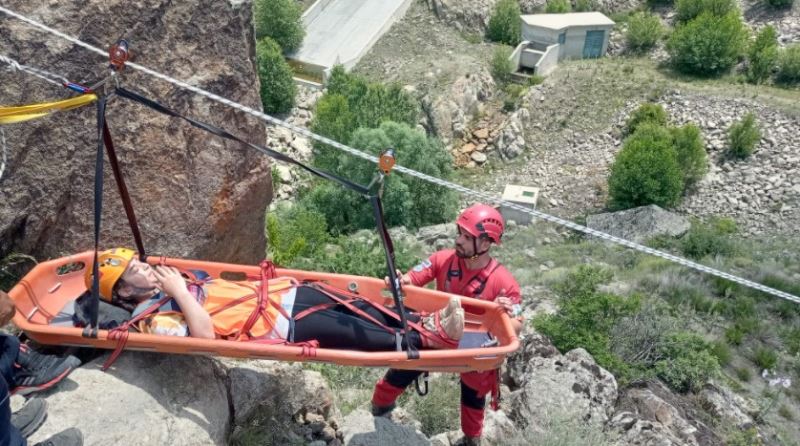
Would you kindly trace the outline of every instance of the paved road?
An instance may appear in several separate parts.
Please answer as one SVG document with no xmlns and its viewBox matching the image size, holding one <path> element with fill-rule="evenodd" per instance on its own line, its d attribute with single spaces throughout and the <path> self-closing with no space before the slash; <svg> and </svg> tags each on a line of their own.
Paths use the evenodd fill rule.
<svg viewBox="0 0 800 446">
<path fill-rule="evenodd" d="M 368 51 L 381 34 L 387 30 L 393 22 L 405 13 L 410 0 L 332 0 L 327 6 L 309 20 L 306 24 L 306 35 L 302 47 L 291 58 L 300 61 L 326 67 L 330 67 L 337 63 L 342 63 L 350 66 Z"/>
</svg>

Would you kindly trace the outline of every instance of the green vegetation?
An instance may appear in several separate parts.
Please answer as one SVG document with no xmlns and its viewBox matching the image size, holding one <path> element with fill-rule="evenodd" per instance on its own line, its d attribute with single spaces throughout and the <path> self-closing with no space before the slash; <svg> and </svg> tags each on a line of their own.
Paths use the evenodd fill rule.
<svg viewBox="0 0 800 446">
<path fill-rule="evenodd" d="M 661 348 L 660 354 L 663 358 L 655 363 L 655 370 L 658 377 L 675 390 L 682 392 L 697 391 L 708 379 L 717 375 L 721 369 L 712 345 L 696 334 L 684 332 L 671 335 L 668 340 Z"/>
<path fill-rule="evenodd" d="M 678 203 L 683 191 L 683 175 L 680 168 L 670 132 L 665 128 L 650 123 L 639 125 L 634 133 L 627 138 L 622 149 L 617 155 L 611 170 L 608 182 L 609 190 L 609 207 L 613 209 L 626 209 L 643 205 L 654 204 L 664 207 L 672 207 Z"/>
<path fill-rule="evenodd" d="M 639 12 L 631 15 L 628 21 L 628 26 L 626 32 L 627 49 L 632 52 L 636 53 L 644 52 L 653 48 L 656 44 L 664 35 L 665 31 L 659 17 L 653 14 L 643 12 Z"/>
<path fill-rule="evenodd" d="M 795 0 L 766 0 L 766 3 L 775 8 L 789 8 L 793 5 L 794 1 Z"/>
<path fill-rule="evenodd" d="M 700 130 L 695 124 L 688 124 L 681 127 L 674 127 L 670 128 L 674 147 L 676 151 L 678 163 L 682 170 L 685 189 L 693 185 L 701 179 L 705 175 L 708 170 L 707 154 Z"/>
<path fill-rule="evenodd" d="M 327 224 L 324 217 L 321 213 L 308 209 L 301 205 L 288 206 L 284 205 L 278 207 L 275 211 L 267 214 L 266 219 L 266 232 L 268 240 L 268 252 L 272 260 L 279 265 L 291 265 L 299 257 L 311 257 L 317 254 L 324 243 L 328 241 Z"/>
<path fill-rule="evenodd" d="M 260 83 L 260 95 L 264 111 L 268 113 L 288 113 L 294 105 L 296 93 L 296 89 L 291 68 L 283 57 L 277 43 L 267 36 L 257 42 L 256 53 Z"/>
<path fill-rule="evenodd" d="M 748 113 L 742 120 L 732 124 L 728 131 L 728 152 L 731 156 L 742 159 L 747 158 L 754 152 L 756 146 L 761 138 L 761 133 L 753 113 Z"/>
<path fill-rule="evenodd" d="M 268 37 L 276 41 L 283 53 L 288 53 L 299 49 L 305 36 L 305 31 L 303 27 L 301 18 L 303 10 L 300 4 L 294 0 L 255 0 L 253 4 L 254 12 L 254 19 L 257 39 Z"/>
<path fill-rule="evenodd" d="M 734 253 L 735 247 L 731 236 L 736 233 L 736 224 L 732 219 L 726 218 L 713 218 L 707 223 L 694 221 L 690 229 L 681 239 L 679 245 L 681 251 L 684 256 L 694 259 L 701 259 L 708 256 L 730 255 Z"/>
<path fill-rule="evenodd" d="M 413 177 L 402 175 L 392 175 L 386 178 L 383 203 L 386 222 L 390 226 L 404 226 L 411 229 L 449 221 L 455 216 L 457 201 L 453 192 Z M 402 161 L 404 166 L 436 177 L 447 179 L 452 175 L 452 159 L 439 142 L 406 125 L 393 122 L 385 122 L 376 129 L 362 128 L 355 132 L 349 144 L 358 149 L 377 156 L 388 147 L 393 148 L 398 159 Z M 333 234 L 348 233 L 358 229 L 374 228 L 373 212 L 368 200 L 336 184 L 325 182 L 313 188 L 301 201 L 324 215 L 330 230 Z M 325 157 L 332 165 L 320 166 L 333 173 L 344 176 L 357 183 L 367 185 L 377 171 L 374 164 L 352 156 Z"/>
<path fill-rule="evenodd" d="M 588 12 L 595 11 L 599 10 L 599 6 L 595 0 L 576 0 L 575 3 L 575 9 L 574 7 L 575 12 Z"/>
<path fill-rule="evenodd" d="M 628 135 L 632 134 L 640 124 L 650 123 L 659 126 L 666 126 L 668 121 L 668 115 L 661 105 L 647 102 L 640 105 L 631 115 L 627 121 L 625 129 L 625 134 Z"/>
<path fill-rule="evenodd" d="M 521 30 L 520 7 L 517 0 L 500 0 L 495 6 L 487 27 L 486 35 L 489 40 L 515 46 L 520 42 L 521 36 Z"/>
<path fill-rule="evenodd" d="M 491 62 L 491 74 L 498 83 L 503 84 L 510 81 L 512 72 L 516 68 L 510 59 L 513 49 L 507 46 L 503 45 L 495 48 Z"/>
<path fill-rule="evenodd" d="M 777 76 L 777 81 L 789 85 L 796 84 L 800 84 L 800 44 L 794 44 L 783 49 L 780 53 Z"/>
<path fill-rule="evenodd" d="M 545 12 L 548 13 L 567 13 L 572 10 L 570 0 L 547 0 Z"/>
<path fill-rule="evenodd" d="M 708 13 L 714 16 L 721 17 L 733 12 L 739 13 L 736 0 L 677 0 L 675 4 L 676 14 L 676 20 L 680 23 L 688 22 L 694 19 L 704 13 Z"/>
<path fill-rule="evenodd" d="M 737 9 L 723 16 L 718 16 L 708 12 L 704 12 L 694 19 L 684 24 L 679 25 L 672 34 L 667 44 L 667 48 L 673 65 L 679 72 L 704 76 L 715 76 L 730 70 L 743 54 L 746 46 L 747 32 Z"/>
<path fill-rule="evenodd" d="M 758 34 L 756 38 L 750 45 L 748 52 L 747 78 L 749 82 L 756 84 L 761 83 L 770 78 L 774 69 L 777 66 L 778 54 L 777 32 L 773 26 L 765 26 Z"/>
</svg>

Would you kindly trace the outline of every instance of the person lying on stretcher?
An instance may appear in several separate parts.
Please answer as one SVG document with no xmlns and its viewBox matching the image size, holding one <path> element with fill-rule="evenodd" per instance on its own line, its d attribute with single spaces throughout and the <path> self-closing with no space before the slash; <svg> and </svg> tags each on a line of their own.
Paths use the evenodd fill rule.
<svg viewBox="0 0 800 446">
<path fill-rule="evenodd" d="M 356 299 L 321 284 L 299 284 L 292 278 L 276 278 L 268 281 L 266 298 L 261 299 L 263 291 L 261 281 L 243 282 L 205 277 L 205 273 L 195 272 L 198 277 L 188 281 L 175 267 L 153 266 L 138 260 L 131 249 L 117 248 L 102 252 L 99 256 L 99 294 L 103 300 L 131 311 L 133 320 L 140 317 L 135 327 L 143 333 L 238 340 L 283 340 L 294 343 L 317 340 L 320 348 L 395 351 L 400 324 L 396 309 L 369 302 L 365 299 Z M 406 311 L 410 333 L 402 338 L 402 348 L 409 341 L 414 348 L 456 348 L 464 330 L 464 312 L 457 297 L 452 297 L 445 309 L 424 318 L 418 314 Z M 92 287 L 92 268 L 87 268 L 85 276 L 87 289 Z"/>
</svg>

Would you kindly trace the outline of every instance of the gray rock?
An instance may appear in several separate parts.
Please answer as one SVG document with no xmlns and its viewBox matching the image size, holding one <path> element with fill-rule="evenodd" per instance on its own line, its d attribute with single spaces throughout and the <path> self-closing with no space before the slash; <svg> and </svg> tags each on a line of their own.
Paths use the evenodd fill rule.
<svg viewBox="0 0 800 446">
<path fill-rule="evenodd" d="M 680 236 L 690 229 L 690 222 L 685 218 L 671 212 L 666 211 L 655 205 L 650 205 L 617 212 L 591 215 L 587 218 L 587 227 L 622 238 L 640 243 L 654 236 L 661 235 Z"/>
<path fill-rule="evenodd" d="M 427 446 L 431 444 L 425 435 L 413 426 L 399 424 L 385 417 L 374 417 L 367 410 L 357 409 L 344 418 L 340 430 L 343 434 L 344 445 L 349 446 Z"/>
</svg>

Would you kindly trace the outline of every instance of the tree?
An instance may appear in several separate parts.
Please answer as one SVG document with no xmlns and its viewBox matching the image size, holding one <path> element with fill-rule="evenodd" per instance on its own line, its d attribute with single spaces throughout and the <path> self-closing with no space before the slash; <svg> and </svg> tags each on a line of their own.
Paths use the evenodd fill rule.
<svg viewBox="0 0 800 446">
<path fill-rule="evenodd" d="M 256 49 L 260 87 L 260 94 L 264 111 L 268 113 L 287 113 L 294 105 L 296 90 L 292 71 L 280 52 L 280 47 L 270 37 L 265 37 L 258 42 Z"/>
<path fill-rule="evenodd" d="M 386 178 L 383 197 L 384 209 L 387 224 L 391 226 L 404 226 L 414 229 L 422 226 L 449 221 L 456 213 L 457 197 L 451 192 L 413 177 L 393 175 Z M 452 162 L 450 156 L 438 142 L 404 124 L 385 122 L 376 129 L 359 129 L 352 136 L 350 145 L 366 152 L 376 155 L 390 147 L 394 149 L 399 162 L 409 168 L 441 178 L 449 178 L 452 172 Z M 372 211 L 367 199 L 330 182 L 315 187 L 303 201 L 324 214 L 332 233 L 347 233 L 357 229 L 375 227 Z M 375 164 L 350 156 L 342 156 L 335 159 L 336 163 L 330 170 L 360 184 L 368 184 L 376 171 Z"/>
<path fill-rule="evenodd" d="M 521 36 L 521 11 L 517 0 L 500 0 L 495 6 L 487 27 L 487 38 L 493 41 L 515 46 L 519 43 Z"/>
<path fill-rule="evenodd" d="M 256 31 L 256 38 L 269 37 L 276 41 L 284 53 L 290 53 L 300 48 L 305 34 L 301 18 L 302 14 L 301 4 L 294 0 L 255 0 L 253 6 Z"/>
<path fill-rule="evenodd" d="M 668 120 L 667 113 L 661 105 L 647 102 L 648 103 L 642 103 L 631 115 L 626 123 L 625 132 L 626 135 L 633 134 L 639 125 L 647 123 L 654 124 L 660 126 L 665 126 Z"/>
<path fill-rule="evenodd" d="M 642 124 L 637 128 L 636 132 L 627 139 L 622 149 L 616 156 L 609 179 L 609 206 L 614 209 L 623 209 L 652 204 L 670 208 L 679 202 L 683 189 L 683 176 L 677 158 L 677 154 L 672 142 L 672 136 L 667 129 L 653 124 Z"/>
<path fill-rule="evenodd" d="M 709 12 L 705 12 L 693 20 L 678 26 L 669 39 L 667 46 L 671 62 L 678 70 L 686 73 L 707 76 L 719 74 L 732 68 L 743 53 L 746 44 L 747 32 L 737 10 L 731 12 L 724 16 L 717 16 Z"/>
<path fill-rule="evenodd" d="M 751 44 L 748 51 L 748 58 L 747 77 L 749 82 L 756 84 L 760 83 L 769 78 L 777 64 L 778 58 L 777 32 L 773 26 L 768 25 L 759 32 L 755 40 Z"/>
</svg>

